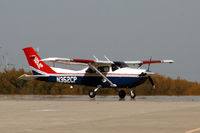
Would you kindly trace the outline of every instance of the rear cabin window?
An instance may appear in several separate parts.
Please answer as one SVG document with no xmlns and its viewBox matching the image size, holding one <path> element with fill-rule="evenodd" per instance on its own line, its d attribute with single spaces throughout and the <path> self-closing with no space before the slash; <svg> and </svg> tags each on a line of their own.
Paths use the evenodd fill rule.
<svg viewBox="0 0 200 133">
<path fill-rule="evenodd" d="M 85 71 L 88 73 L 95 73 L 95 70 L 94 70 L 90 68 L 89 68 Z"/>
<path fill-rule="evenodd" d="M 101 72 L 109 72 L 109 66 L 103 66 L 101 67 L 96 68 Z M 95 73 L 96 71 L 90 68 L 89 67 L 86 71 L 86 72 L 91 73 Z"/>
<path fill-rule="evenodd" d="M 109 67 L 108 66 L 104 66 L 102 67 L 98 67 L 98 70 L 101 72 L 109 72 Z"/>
</svg>

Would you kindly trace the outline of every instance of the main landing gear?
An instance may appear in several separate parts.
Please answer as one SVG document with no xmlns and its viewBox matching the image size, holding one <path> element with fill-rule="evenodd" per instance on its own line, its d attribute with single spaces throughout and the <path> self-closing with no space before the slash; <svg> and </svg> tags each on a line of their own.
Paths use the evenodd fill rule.
<svg viewBox="0 0 200 133">
<path fill-rule="evenodd" d="M 88 94 L 90 98 L 94 98 L 96 95 L 96 93 L 98 90 L 99 89 L 103 86 L 99 85 L 98 84 L 97 88 L 93 89 L 95 90 L 90 90 Z M 124 90 L 120 90 L 118 93 L 120 99 L 124 99 L 126 95 L 126 92 Z M 136 95 L 134 88 L 132 90 L 131 88 L 130 95 L 131 99 L 135 99 Z"/>
<path fill-rule="evenodd" d="M 124 90 L 120 90 L 118 94 L 120 98 L 120 99 L 124 99 L 126 95 L 126 92 Z"/>
<path fill-rule="evenodd" d="M 94 98 L 96 95 L 96 93 L 98 90 L 99 89 L 103 86 L 99 85 L 98 84 L 97 88 L 93 89 L 95 90 L 90 90 L 88 94 L 90 98 Z"/>
</svg>

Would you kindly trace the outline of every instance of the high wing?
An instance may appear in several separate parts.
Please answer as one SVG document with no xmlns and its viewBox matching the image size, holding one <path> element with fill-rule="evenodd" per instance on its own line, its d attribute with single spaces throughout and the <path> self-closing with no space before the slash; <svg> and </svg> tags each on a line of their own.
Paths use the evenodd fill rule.
<svg viewBox="0 0 200 133">
<path fill-rule="evenodd" d="M 76 59 L 72 59 L 64 58 L 50 57 L 52 58 L 46 58 L 41 60 L 45 62 L 50 62 L 59 63 L 67 65 L 87 65 L 87 63 L 91 61 L 92 63 L 92 60 L 86 60 L 77 62 L 79 61 L 76 61 Z"/>
<path fill-rule="evenodd" d="M 47 62 L 52 62 L 59 63 L 67 65 L 84 65 L 93 64 L 95 66 L 102 66 L 107 65 L 109 66 L 113 64 L 116 65 L 123 67 L 127 66 L 131 66 L 138 65 L 140 66 L 144 64 L 161 63 L 174 63 L 174 61 L 172 60 L 157 60 L 141 61 L 109 61 L 93 60 L 78 59 L 74 59 L 62 58 L 53 57 L 51 58 L 46 58 L 41 60 Z"/>
<path fill-rule="evenodd" d="M 96 73 L 98 73 L 101 77 L 102 75 L 102 78 L 108 82 L 109 82 L 110 86 L 113 87 L 117 87 L 117 85 L 111 82 L 103 73 L 98 70 L 98 67 L 101 66 L 109 66 L 114 65 L 121 68 L 133 65 L 133 66 L 135 65 L 142 66 L 144 64 L 161 63 L 172 63 L 175 61 L 171 60 L 158 60 L 142 61 L 111 61 L 107 60 L 109 61 L 92 60 L 78 59 L 73 59 L 63 58 L 51 57 L 53 58 L 48 58 L 41 60 L 43 61 L 50 62 L 59 63 L 67 65 L 87 65 L 92 69 L 96 71 Z"/>
<path fill-rule="evenodd" d="M 100 60 L 96 61 L 92 60 L 80 59 L 72 59 L 64 58 L 50 57 L 52 58 L 46 58 L 41 60 L 45 62 L 50 62 L 59 63 L 67 65 L 85 65 L 92 64 L 96 66 L 109 65 L 114 64 L 114 62 L 112 61 L 98 61 Z"/>
<path fill-rule="evenodd" d="M 29 80 L 31 80 L 39 78 L 50 77 L 47 75 L 32 75 L 25 74 L 21 75 L 18 79 Z"/>
</svg>

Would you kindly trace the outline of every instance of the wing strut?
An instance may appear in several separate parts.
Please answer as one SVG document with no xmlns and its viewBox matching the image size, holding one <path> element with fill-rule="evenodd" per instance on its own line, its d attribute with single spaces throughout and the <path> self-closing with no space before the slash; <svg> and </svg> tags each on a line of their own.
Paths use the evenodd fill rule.
<svg viewBox="0 0 200 133">
<path fill-rule="evenodd" d="M 112 83 L 108 78 L 104 75 L 94 66 L 89 63 L 88 65 L 92 68 L 99 74 L 107 81 L 110 83 L 111 87 L 117 87 L 117 85 Z"/>
</svg>

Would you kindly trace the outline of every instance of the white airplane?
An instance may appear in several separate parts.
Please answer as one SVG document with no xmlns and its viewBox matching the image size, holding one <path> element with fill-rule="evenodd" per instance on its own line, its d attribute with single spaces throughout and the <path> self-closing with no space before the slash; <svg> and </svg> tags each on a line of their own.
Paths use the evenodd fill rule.
<svg viewBox="0 0 200 133">
<path fill-rule="evenodd" d="M 50 82 L 56 82 L 60 83 L 84 85 L 91 86 L 95 86 L 96 88 L 88 93 L 90 98 L 94 98 L 98 89 L 103 88 L 114 88 L 116 91 L 119 88 L 130 88 L 130 95 L 133 100 L 136 96 L 135 91 L 135 87 L 143 83 L 148 79 L 151 83 L 153 87 L 155 87 L 154 83 L 150 75 L 155 74 L 149 70 L 150 64 L 155 63 L 173 63 L 173 60 L 159 60 L 139 61 L 110 61 L 108 58 L 107 61 L 102 61 L 97 59 L 95 60 L 76 59 L 60 58 L 55 57 L 43 59 L 42 60 L 32 47 L 28 47 L 23 49 L 29 64 L 32 71 L 33 75 L 24 74 L 19 77 L 20 79 L 29 80 L 35 79 L 38 80 Z M 86 65 L 87 67 L 81 70 L 73 70 L 51 67 L 43 62 L 48 62 L 59 63 L 67 65 Z M 125 90 L 119 90 L 118 94 L 121 99 L 125 98 L 126 94 Z M 148 64 L 148 69 L 141 69 L 142 64 Z M 130 68 L 130 66 L 139 66 L 136 68 Z"/>
</svg>

